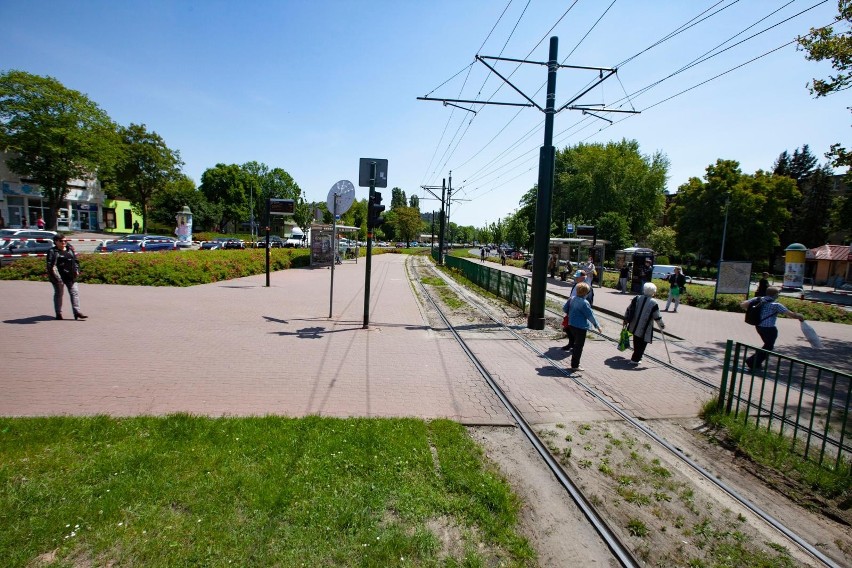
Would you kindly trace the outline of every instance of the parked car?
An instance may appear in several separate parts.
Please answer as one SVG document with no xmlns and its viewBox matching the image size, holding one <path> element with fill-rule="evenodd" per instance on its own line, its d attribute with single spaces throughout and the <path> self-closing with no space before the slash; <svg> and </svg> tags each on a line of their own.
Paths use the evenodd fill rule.
<svg viewBox="0 0 852 568">
<path fill-rule="evenodd" d="M 177 250 L 177 240 L 172 237 L 157 235 L 131 234 L 112 241 L 107 241 L 99 246 L 96 250 L 99 252 L 151 252 L 158 251 Z"/>
<path fill-rule="evenodd" d="M 658 278 L 667 281 L 669 280 L 670 276 L 674 274 L 675 265 L 654 265 L 652 273 L 652 278 Z M 689 276 L 686 276 L 686 282 L 691 283 L 693 279 Z"/>
<path fill-rule="evenodd" d="M 516 260 L 525 260 L 527 255 L 520 251 L 515 251 L 511 253 L 511 259 Z"/>
<path fill-rule="evenodd" d="M 231 238 L 217 238 L 210 241 L 206 241 L 201 244 L 200 250 L 211 250 L 234 249 L 245 249 L 245 243 L 239 239 Z"/>
<path fill-rule="evenodd" d="M 286 245 L 286 241 L 281 237 L 277 235 L 270 235 L 269 240 L 269 248 L 283 248 L 288 245 Z M 265 235 L 258 240 L 256 244 L 257 248 L 262 248 L 266 247 L 266 240 Z"/>
<path fill-rule="evenodd" d="M 4 248 L 8 246 L 19 246 L 23 243 L 33 240 L 42 244 L 49 244 L 48 249 L 53 247 L 52 239 L 57 234 L 53 231 L 24 229 L 2 229 L 0 232 L 0 248 Z"/>
</svg>

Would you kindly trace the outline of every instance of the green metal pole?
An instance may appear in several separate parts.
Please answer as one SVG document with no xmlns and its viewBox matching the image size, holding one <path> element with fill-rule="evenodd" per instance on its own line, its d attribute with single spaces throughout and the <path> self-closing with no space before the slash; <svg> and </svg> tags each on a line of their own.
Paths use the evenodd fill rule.
<svg viewBox="0 0 852 568">
<path fill-rule="evenodd" d="M 531 299 L 527 325 L 529 329 L 542 330 L 545 326 L 545 309 L 547 266 L 549 254 L 549 245 L 551 214 L 555 164 L 555 149 L 552 144 L 555 112 L 555 99 L 558 46 L 558 37 L 550 37 L 546 102 L 544 143 L 540 152 L 534 248 Z"/>
<path fill-rule="evenodd" d="M 369 226 L 369 222 L 372 212 L 368 210 L 368 222 L 367 245 L 365 275 L 365 288 L 363 318 L 363 329 L 368 329 L 369 325 L 370 289 L 371 273 L 372 245 L 374 227 Z M 368 204 L 368 208 L 372 206 L 375 192 L 376 162 L 371 162 L 370 169 L 370 180 Z"/>
</svg>

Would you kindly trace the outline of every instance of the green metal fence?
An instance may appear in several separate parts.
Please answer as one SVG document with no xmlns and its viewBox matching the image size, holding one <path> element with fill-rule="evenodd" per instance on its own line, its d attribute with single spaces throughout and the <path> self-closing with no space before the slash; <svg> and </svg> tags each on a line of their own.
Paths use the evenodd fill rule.
<svg viewBox="0 0 852 568">
<path fill-rule="evenodd" d="M 852 375 L 844 372 L 728 340 L 719 395 L 719 405 L 728 413 L 743 418 L 744 422 L 753 421 L 755 425 L 791 438 L 791 447 L 800 451 L 807 458 L 827 467 L 832 460 L 835 470 L 844 469 L 852 475 L 852 449 L 848 442 L 850 435 L 849 413 L 852 393 Z M 767 355 L 761 370 L 750 370 L 745 360 L 757 351 Z"/>
<path fill-rule="evenodd" d="M 489 267 L 486 263 L 474 262 L 467 259 L 444 255 L 444 264 L 448 267 L 459 270 L 463 276 L 478 286 L 494 294 L 519 307 L 526 313 L 528 298 L 528 282 L 527 278 Z M 436 248 L 433 252 L 433 258 L 437 259 L 438 252 Z"/>
</svg>

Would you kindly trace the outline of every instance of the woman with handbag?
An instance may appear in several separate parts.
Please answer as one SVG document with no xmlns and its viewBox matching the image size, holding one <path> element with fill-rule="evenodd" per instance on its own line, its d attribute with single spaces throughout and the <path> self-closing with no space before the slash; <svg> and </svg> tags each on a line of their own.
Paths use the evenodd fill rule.
<svg viewBox="0 0 852 568">
<path fill-rule="evenodd" d="M 576 285 L 576 295 L 570 302 L 568 317 L 569 321 L 569 332 L 572 340 L 571 370 L 577 372 L 585 371 L 579 366 L 586 338 L 587 331 L 593 327 L 600 333 L 601 328 L 594 316 L 591 306 L 586 298 L 590 290 L 589 284 L 582 282 Z"/>
<path fill-rule="evenodd" d="M 665 309 L 663 311 L 668 312 L 671 303 L 674 299 L 674 308 L 673 312 L 676 313 L 680 303 L 681 295 L 685 293 L 686 277 L 682 272 L 681 267 L 674 267 L 674 273 L 669 278 L 670 289 Z"/>
</svg>

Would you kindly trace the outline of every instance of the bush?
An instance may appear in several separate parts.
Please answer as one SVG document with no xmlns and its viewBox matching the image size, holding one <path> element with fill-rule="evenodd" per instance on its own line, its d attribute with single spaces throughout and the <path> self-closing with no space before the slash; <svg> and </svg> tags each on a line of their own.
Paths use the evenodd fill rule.
<svg viewBox="0 0 852 568">
<path fill-rule="evenodd" d="M 209 283 L 265 273 L 265 249 L 248 249 L 242 250 L 193 251 L 134 254 L 80 254 L 81 275 L 78 281 L 83 283 L 160 286 L 189 286 Z M 0 269 L 0 280 L 20 280 L 47 281 L 44 258 L 22 258 Z M 274 271 L 306 266 L 310 263 L 309 249 L 271 249 L 270 270 Z"/>
</svg>

